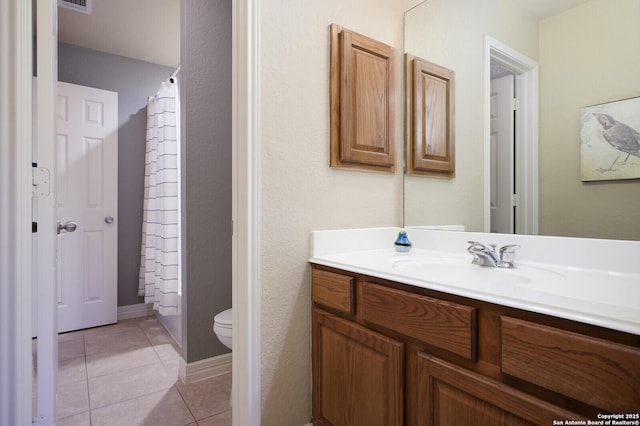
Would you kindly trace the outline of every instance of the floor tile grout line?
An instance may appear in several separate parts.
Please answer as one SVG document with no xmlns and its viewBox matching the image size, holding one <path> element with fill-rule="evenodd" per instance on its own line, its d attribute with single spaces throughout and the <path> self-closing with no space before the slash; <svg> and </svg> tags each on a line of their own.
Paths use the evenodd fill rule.
<svg viewBox="0 0 640 426">
<path fill-rule="evenodd" d="M 84 355 L 85 369 L 86 380 L 88 405 L 89 411 L 88 409 L 89 417 L 89 425 L 91 426 L 92 422 L 92 418 L 91 414 L 92 412 L 92 408 L 90 390 L 88 372 L 87 358 L 86 343 L 84 332 L 82 336 L 83 342 Z"/>
<path fill-rule="evenodd" d="M 95 407 L 101 409 L 112 405 L 136 399 L 150 394 L 157 391 L 152 392 L 130 398 L 123 400 L 114 402 L 100 407 Z M 139 323 L 136 326 L 131 328 L 139 328 L 147 340 L 150 346 L 144 346 L 153 348 L 152 342 L 151 342 L 146 333 Z M 134 370 L 141 366 L 131 367 L 131 368 L 118 371 L 107 374 L 102 375 L 96 377 L 102 377 L 128 370 Z M 134 347 L 124 347 L 112 352 L 116 352 L 119 354 Z M 154 349 L 154 354 L 158 360 L 158 361 L 164 370 L 164 366 L 161 361 Z M 152 365 L 150 364 L 144 364 L 147 365 Z"/>
<path fill-rule="evenodd" d="M 137 328 L 141 330 L 147 339 L 149 346 L 144 347 L 150 347 L 154 350 L 154 354 L 158 362 L 166 373 L 166 369 L 163 363 L 153 345 L 143 327 L 139 324 L 137 324 Z M 95 407 L 101 409 L 106 407 L 124 402 L 129 401 L 149 395 L 159 391 L 155 391 L 146 394 L 140 395 L 120 401 L 114 402 L 110 404 L 100 407 Z M 121 348 L 114 352 L 121 353 L 128 350 L 133 347 L 129 347 L 127 348 Z M 96 377 L 103 377 L 110 374 L 115 374 L 119 372 L 114 372 L 116 373 L 111 373 Z M 141 366 L 131 367 L 132 370 L 137 368 Z M 169 389 L 176 386 L 173 383 Z M 188 409 L 188 407 L 185 400 L 185 405 Z M 151 365 L 151 363 L 143 365 Z M 143 345 L 137 345 L 141 347 Z M 124 369 L 119 371 L 125 371 Z M 194 419 L 196 417 L 192 415 Z M 87 372 L 88 375 L 88 369 Z M 87 382 L 88 384 L 88 379 Z"/>
<path fill-rule="evenodd" d="M 116 371 L 112 371 L 105 373 L 100 374 L 95 376 L 89 377 L 89 379 L 96 379 L 130 370 L 134 370 L 151 365 L 155 364 L 159 364 L 164 367 L 164 365 L 156 352 L 154 350 L 154 355 L 156 358 L 153 362 L 149 362 L 142 364 L 134 365 L 136 366 L 122 368 Z M 138 349 L 143 347 L 141 346 L 137 346 L 133 347 L 123 348 L 121 351 L 113 351 L 114 353 L 121 354 L 125 353 L 125 352 L 134 348 Z M 154 349 L 149 346 L 144 346 L 144 348 L 149 348 Z"/>
<path fill-rule="evenodd" d="M 198 424 L 198 420 L 195 415 L 193 411 L 186 400 L 185 399 L 182 393 L 178 387 L 174 384 L 173 387 L 175 387 L 178 394 L 182 400 L 185 406 L 191 415 L 197 426 Z"/>
<path fill-rule="evenodd" d="M 148 333 L 140 321 L 131 329 L 140 329 L 145 336 L 148 343 L 154 351 L 155 358 L 157 358 L 164 371 L 173 381 L 173 384 L 166 390 L 171 391 L 176 390 L 185 407 L 193 420 L 184 425 L 198 425 L 201 421 L 205 420 L 209 417 L 214 417 L 223 414 L 230 410 L 224 410 L 202 419 L 197 419 L 194 410 L 190 405 L 178 386 L 176 384 L 177 376 L 168 370 L 167 363 L 171 363 L 171 359 L 163 360 L 157 349 L 168 342 L 161 342 L 162 336 L 156 335 L 154 325 L 149 323 L 144 325 L 150 324 L 147 328 L 155 332 Z M 92 339 L 87 339 L 84 333 L 82 337 L 84 368 L 85 366 L 86 389 L 88 401 L 88 411 L 82 411 L 89 414 L 89 424 L 93 424 L 93 412 L 99 407 L 93 407 L 91 400 L 91 395 L 89 383 L 91 379 L 89 376 L 88 358 L 97 354 L 88 355 L 87 350 L 87 341 Z M 143 397 L 149 394 L 144 394 L 105 406 L 105 407 L 123 402 L 132 400 Z M 124 353 L 131 348 L 120 348 L 112 352 L 117 353 Z M 160 337 L 158 345 L 153 344 L 152 337 Z M 160 322 L 162 328 L 163 326 Z"/>
</svg>

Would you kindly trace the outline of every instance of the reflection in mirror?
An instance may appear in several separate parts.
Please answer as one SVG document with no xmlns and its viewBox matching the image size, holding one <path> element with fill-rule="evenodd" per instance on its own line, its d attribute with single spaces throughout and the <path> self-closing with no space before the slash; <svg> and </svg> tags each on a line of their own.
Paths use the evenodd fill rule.
<svg viewBox="0 0 640 426">
<path fill-rule="evenodd" d="M 539 117 L 537 161 L 538 204 L 537 215 L 540 234 L 600 238 L 640 240 L 640 179 L 585 182 L 580 181 L 580 109 L 586 106 L 640 96 L 640 50 L 636 45 L 640 37 L 640 0 L 617 0 L 614 8 L 608 0 L 568 1 L 570 8 L 549 16 L 532 9 L 528 0 L 428 0 L 405 14 L 405 51 L 453 70 L 456 74 L 456 177 L 452 179 L 405 175 L 405 226 L 422 225 L 462 224 L 470 231 L 489 231 L 490 172 L 485 169 L 490 162 L 488 96 L 489 71 L 485 38 L 489 37 L 530 58 L 539 65 Z M 617 167 L 640 167 L 640 158 L 631 156 L 628 163 Z M 607 155 L 605 167 L 612 164 Z M 640 130 L 640 116 L 635 129 Z M 514 226 L 518 231 L 518 214 Z M 535 156 L 528 163 L 535 164 Z M 613 157 L 618 154 L 611 148 Z"/>
<path fill-rule="evenodd" d="M 515 156 L 515 115 L 519 113 L 512 102 L 515 97 L 516 74 L 493 60 L 490 64 L 490 157 L 489 161 L 490 167 L 490 232 L 515 233 L 515 210 L 521 207 L 511 195 L 516 193 L 514 160 Z"/>
</svg>

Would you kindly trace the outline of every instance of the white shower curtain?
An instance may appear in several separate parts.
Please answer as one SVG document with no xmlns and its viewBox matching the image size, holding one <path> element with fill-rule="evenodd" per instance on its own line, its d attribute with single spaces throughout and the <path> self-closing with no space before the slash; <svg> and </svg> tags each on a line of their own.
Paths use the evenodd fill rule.
<svg viewBox="0 0 640 426">
<path fill-rule="evenodd" d="M 145 303 L 153 303 L 153 307 L 162 315 L 177 315 L 180 301 L 180 252 L 179 147 L 179 101 L 176 83 L 169 81 L 164 82 L 155 97 L 150 97 L 147 109 L 147 134 L 145 164 L 143 222 L 139 288 L 139 295 L 145 297 Z"/>
</svg>

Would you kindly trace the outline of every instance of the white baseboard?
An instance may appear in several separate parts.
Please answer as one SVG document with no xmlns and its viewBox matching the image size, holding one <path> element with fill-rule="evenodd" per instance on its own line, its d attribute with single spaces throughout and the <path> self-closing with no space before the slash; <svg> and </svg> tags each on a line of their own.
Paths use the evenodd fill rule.
<svg viewBox="0 0 640 426">
<path fill-rule="evenodd" d="M 232 372 L 232 353 L 225 354 L 205 359 L 187 364 L 182 357 L 180 360 L 179 373 L 179 378 L 186 384 L 218 376 L 224 374 Z"/>
<path fill-rule="evenodd" d="M 139 303 L 139 304 L 120 306 L 118 306 L 117 311 L 117 319 L 120 320 L 142 317 L 150 316 L 154 315 L 153 304 L 149 304 Z"/>
</svg>

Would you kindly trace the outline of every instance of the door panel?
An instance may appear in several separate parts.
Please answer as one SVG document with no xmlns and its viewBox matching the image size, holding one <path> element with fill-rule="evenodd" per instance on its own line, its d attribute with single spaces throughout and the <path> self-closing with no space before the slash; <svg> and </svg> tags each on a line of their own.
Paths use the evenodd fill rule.
<svg viewBox="0 0 640 426">
<path fill-rule="evenodd" d="M 104 221 L 107 216 L 117 217 L 117 93 L 60 82 L 58 86 L 57 119 L 57 208 L 58 220 L 63 224 L 72 221 L 78 225 L 74 232 L 63 232 L 58 236 L 59 252 L 58 325 L 61 332 L 113 323 L 117 321 L 117 220 L 109 224 Z"/>
<path fill-rule="evenodd" d="M 314 425 L 371 426 L 398 426 L 403 424 L 403 373 L 404 345 L 392 339 L 356 324 L 317 309 L 313 309 L 313 371 Z"/>
<path fill-rule="evenodd" d="M 491 232 L 508 233 L 514 233 L 514 213 L 511 198 L 514 193 L 514 117 L 512 103 L 514 96 L 514 75 L 509 75 L 491 81 L 491 176 Z"/>
</svg>

